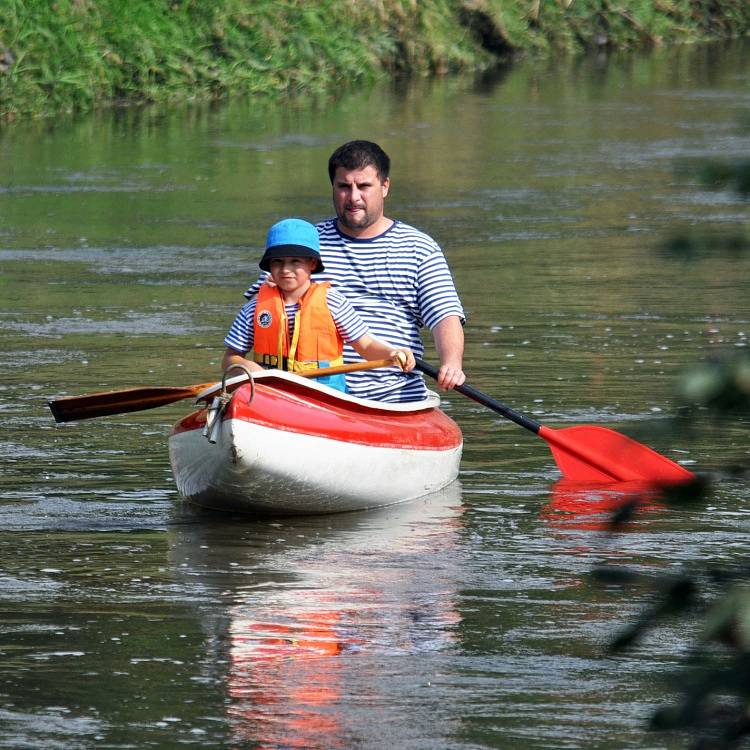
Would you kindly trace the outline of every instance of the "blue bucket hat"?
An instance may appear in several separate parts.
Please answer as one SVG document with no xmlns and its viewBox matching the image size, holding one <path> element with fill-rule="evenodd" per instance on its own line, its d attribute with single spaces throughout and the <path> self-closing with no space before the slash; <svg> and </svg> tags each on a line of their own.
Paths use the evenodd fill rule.
<svg viewBox="0 0 750 750">
<path fill-rule="evenodd" d="M 312 272 L 319 272 L 325 270 L 320 255 L 320 246 L 318 232 L 314 225 L 302 219 L 289 218 L 279 221 L 270 228 L 267 236 L 265 252 L 259 264 L 261 269 L 265 271 L 270 270 L 269 260 L 277 258 L 290 257 L 311 257 L 317 259 L 317 264 Z"/>
</svg>

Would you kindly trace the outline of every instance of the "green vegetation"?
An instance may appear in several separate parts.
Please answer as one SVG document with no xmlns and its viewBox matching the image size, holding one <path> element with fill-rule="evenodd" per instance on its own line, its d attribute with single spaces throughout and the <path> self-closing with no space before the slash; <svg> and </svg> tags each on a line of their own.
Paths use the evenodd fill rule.
<svg viewBox="0 0 750 750">
<path fill-rule="evenodd" d="M 649 728 L 655 731 L 678 733 L 685 737 L 688 750 L 729 750 L 747 746 L 750 728 L 750 559 L 734 565 L 709 559 L 701 559 L 679 570 L 646 572 L 609 565 L 594 570 L 595 579 L 609 587 L 623 587 L 632 594 L 634 590 L 651 591 L 650 602 L 635 620 L 622 628 L 610 644 L 611 653 L 626 652 L 650 634 L 666 626 L 678 627 L 690 636 L 689 646 L 678 667 L 667 677 L 669 687 L 674 696 L 671 703 L 658 707 L 650 717 Z M 696 429 L 693 418 L 710 413 L 718 430 L 747 421 L 750 411 L 750 354 L 731 352 L 715 357 L 686 372 L 679 388 L 685 430 Z M 666 491 L 658 498 L 677 512 L 692 503 L 706 503 L 711 497 L 713 481 L 746 481 L 750 466 L 726 466 L 715 478 L 699 477 L 694 483 Z M 619 509 L 612 521 L 612 531 L 625 530 L 645 499 L 637 499 Z"/>
<path fill-rule="evenodd" d="M 594 49 L 621 49 L 744 35 L 750 32 L 750 4 L 742 0 L 448 0 L 173 0 L 1 0 L 0 5 L 0 119 L 50 115 L 124 103 L 169 102 L 218 99 L 230 95 L 281 95 L 328 92 L 390 74 L 440 74 L 461 70 L 481 70 L 503 63 L 522 53 L 572 54 Z"/>
<path fill-rule="evenodd" d="M 651 603 L 611 641 L 610 652 L 625 652 L 649 634 L 675 622 L 693 638 L 669 684 L 676 698 L 653 712 L 648 726 L 653 730 L 682 734 L 690 750 L 730 750 L 747 746 L 750 735 L 750 558 L 733 565 L 708 559 L 700 559 L 680 571 L 645 572 L 609 565 L 595 570 L 595 579 L 606 585 L 651 591 Z M 750 354 L 743 351 L 723 351 L 685 371 L 678 387 L 680 426 L 686 435 L 689 431 L 716 429 L 719 440 L 727 428 L 750 425 Z M 698 235 L 680 232 L 660 247 L 688 263 L 696 257 L 711 257 L 718 264 L 750 249 L 750 241 L 743 230 L 723 236 L 721 232 Z M 712 162 L 679 168 L 681 173 L 698 177 L 704 186 L 730 192 L 746 200 L 750 195 L 750 161 Z M 689 485 L 666 490 L 659 499 L 678 511 L 689 503 L 708 502 L 714 481 L 747 482 L 750 466 L 745 462 L 722 467 L 712 478 L 702 476 Z M 612 531 L 624 530 L 645 499 L 636 499 L 620 508 L 612 520 Z"/>
</svg>

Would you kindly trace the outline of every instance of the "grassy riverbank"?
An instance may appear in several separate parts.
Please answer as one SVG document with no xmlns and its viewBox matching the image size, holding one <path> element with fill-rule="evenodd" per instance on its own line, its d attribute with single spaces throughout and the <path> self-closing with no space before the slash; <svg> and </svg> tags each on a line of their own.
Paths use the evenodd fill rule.
<svg viewBox="0 0 750 750">
<path fill-rule="evenodd" d="M 236 0 L 55 0 L 3 0 L 0 4 L 0 119 L 40 117 L 122 103 L 167 102 L 214 99 L 234 95 L 280 96 L 296 92 L 319 93 L 393 74 L 442 74 L 460 70 L 483 70 L 523 54 L 574 54 L 596 49 L 623 49 L 740 36 L 750 33 L 750 4 L 745 0 L 580 0 Z"/>
</svg>

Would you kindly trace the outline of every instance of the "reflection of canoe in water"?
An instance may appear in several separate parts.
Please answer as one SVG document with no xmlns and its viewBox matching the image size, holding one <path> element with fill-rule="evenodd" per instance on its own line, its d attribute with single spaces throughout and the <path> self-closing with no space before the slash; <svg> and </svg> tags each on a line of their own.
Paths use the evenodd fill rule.
<svg viewBox="0 0 750 750">
<path fill-rule="evenodd" d="M 423 402 L 390 404 L 362 400 L 288 373 L 272 371 L 254 376 L 252 384 L 242 384 L 234 393 L 215 430 L 211 430 L 214 442 L 205 437 L 208 411 L 204 408 L 187 416 L 174 426 L 169 442 L 170 458 L 178 489 L 185 498 L 204 507 L 267 514 L 310 514 L 357 510 L 397 503 L 432 493 L 451 483 L 457 476 L 463 441 L 458 426 L 439 409 L 439 398 L 433 394 Z"/>
<path fill-rule="evenodd" d="M 383 727 L 388 726 L 388 741 L 394 747 L 414 747 L 417 735 L 424 746 L 447 747 L 457 726 L 443 720 L 436 729 L 432 710 L 402 721 L 404 703 L 425 698 L 414 686 L 414 680 L 431 673 L 460 642 L 459 582 L 465 565 L 462 493 L 458 480 L 442 490 L 412 501 L 362 512 L 258 521 L 211 513 L 185 503 L 174 506 L 181 514 L 167 529 L 170 565 L 187 605 L 204 630 L 208 657 L 201 659 L 201 676 L 225 703 L 228 746 L 240 748 L 374 748 L 383 746 Z"/>
</svg>

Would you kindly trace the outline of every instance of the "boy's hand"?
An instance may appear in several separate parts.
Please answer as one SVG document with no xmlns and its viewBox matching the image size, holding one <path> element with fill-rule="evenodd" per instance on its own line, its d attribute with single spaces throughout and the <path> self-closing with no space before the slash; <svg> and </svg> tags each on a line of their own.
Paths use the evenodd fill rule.
<svg viewBox="0 0 750 750">
<path fill-rule="evenodd" d="M 401 349 L 390 352 L 390 355 L 394 362 L 398 364 L 404 372 L 409 372 L 414 369 L 416 363 L 413 353 L 408 349 Z"/>
</svg>

